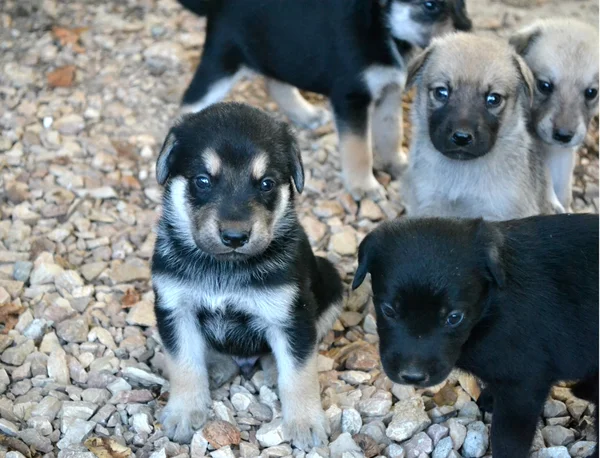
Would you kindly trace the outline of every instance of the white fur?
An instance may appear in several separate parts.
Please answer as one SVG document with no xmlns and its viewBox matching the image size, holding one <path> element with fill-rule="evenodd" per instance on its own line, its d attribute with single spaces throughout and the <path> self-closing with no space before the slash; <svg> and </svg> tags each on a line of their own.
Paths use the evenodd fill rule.
<svg viewBox="0 0 600 458">
<path fill-rule="evenodd" d="M 301 94 L 298 89 L 286 83 L 271 79 L 267 79 L 267 87 L 269 94 L 277 103 L 282 111 L 294 122 L 304 127 L 315 128 L 327 122 L 330 117 L 328 111 L 320 107 L 315 106 L 308 102 Z"/>
<path fill-rule="evenodd" d="M 392 35 L 398 39 L 407 41 L 411 43 L 415 43 L 422 47 L 428 45 L 425 41 L 426 35 L 423 26 L 411 19 L 410 14 L 412 6 L 408 4 L 403 4 L 393 0 L 391 7 L 388 21 Z"/>
<path fill-rule="evenodd" d="M 342 303 L 340 302 L 338 303 L 332 304 L 330 308 L 325 311 L 319 318 L 317 322 L 317 339 L 320 341 L 332 328 L 342 309 Z"/>
<path fill-rule="evenodd" d="M 379 100 L 385 88 L 391 85 L 397 85 L 403 92 L 406 82 L 407 74 L 405 70 L 391 66 L 373 65 L 367 68 L 363 73 L 363 77 L 374 100 Z"/>
<path fill-rule="evenodd" d="M 242 68 L 232 76 L 225 77 L 212 84 L 203 98 L 195 103 L 189 104 L 182 106 L 181 111 L 183 113 L 196 113 L 211 105 L 219 102 L 225 98 L 234 84 L 240 79 L 251 74 L 249 70 Z"/>
<path fill-rule="evenodd" d="M 573 147 L 564 147 L 557 145 L 545 145 L 546 151 L 546 163 L 549 168 L 552 182 L 552 185 L 555 195 L 566 212 L 570 210 L 572 198 L 572 192 L 573 172 L 575 167 L 577 146 Z"/>
</svg>

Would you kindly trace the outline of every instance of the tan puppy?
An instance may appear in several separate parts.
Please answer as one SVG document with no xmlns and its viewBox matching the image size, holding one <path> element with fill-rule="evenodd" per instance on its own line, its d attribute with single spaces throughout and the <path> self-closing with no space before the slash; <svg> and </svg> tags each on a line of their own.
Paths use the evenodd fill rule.
<svg viewBox="0 0 600 458">
<path fill-rule="evenodd" d="M 405 185 L 409 216 L 482 217 L 495 220 L 503 220 L 553 212 L 549 201 L 550 191 L 541 157 L 533 152 L 533 141 L 527 129 L 527 117 L 531 102 L 533 78 L 529 69 L 523 61 L 507 43 L 489 38 L 460 33 L 434 40 L 429 48 L 413 61 L 409 70 L 408 82 L 417 84 L 417 93 L 412 112 L 414 130 Z"/>
<path fill-rule="evenodd" d="M 571 205 L 573 172 L 578 147 L 583 143 L 591 117 L 598 115 L 599 43 L 598 31 L 590 25 L 571 19 L 551 19 L 537 22 L 516 33 L 509 41 L 523 57 L 531 69 L 536 79 L 536 85 L 532 115 L 533 128 L 538 138 L 538 150 L 544 153 L 546 164 L 550 171 L 554 191 L 563 208 L 568 211 Z"/>
</svg>

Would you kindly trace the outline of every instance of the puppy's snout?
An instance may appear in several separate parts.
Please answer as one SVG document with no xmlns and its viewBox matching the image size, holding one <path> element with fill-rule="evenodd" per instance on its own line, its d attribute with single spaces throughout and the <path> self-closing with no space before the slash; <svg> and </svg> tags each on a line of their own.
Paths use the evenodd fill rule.
<svg viewBox="0 0 600 458">
<path fill-rule="evenodd" d="M 451 135 L 451 140 L 455 145 L 463 147 L 470 145 L 473 141 L 473 137 L 472 133 L 467 130 L 457 130 Z"/>
<path fill-rule="evenodd" d="M 553 131 L 553 139 L 557 141 L 565 144 L 570 142 L 574 136 L 574 132 L 567 129 L 555 128 Z"/>
<path fill-rule="evenodd" d="M 228 247 L 236 249 L 241 247 L 245 245 L 248 241 L 250 236 L 250 232 L 237 229 L 229 228 L 230 229 L 221 229 L 220 234 L 221 240 L 223 244 Z"/>
<path fill-rule="evenodd" d="M 411 369 L 400 373 L 400 377 L 402 381 L 408 384 L 419 384 L 427 381 L 428 377 L 426 373 L 415 369 Z"/>
</svg>

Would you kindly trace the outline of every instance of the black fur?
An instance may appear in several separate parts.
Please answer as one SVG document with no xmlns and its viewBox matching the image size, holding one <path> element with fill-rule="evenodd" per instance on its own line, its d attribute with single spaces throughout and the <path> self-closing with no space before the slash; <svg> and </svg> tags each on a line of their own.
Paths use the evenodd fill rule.
<svg viewBox="0 0 600 458">
<path fill-rule="evenodd" d="M 289 188 L 291 197 L 287 205 L 283 221 L 265 251 L 252 256 L 224 257 L 214 256 L 190 245 L 190 239 L 182 234 L 175 220 L 164 211 L 159 223 L 156 246 L 152 261 L 153 276 L 165 275 L 185 283 L 201 285 L 208 280 L 216 281 L 225 294 L 229 287 L 239 291 L 263 290 L 289 284 L 297 285 L 299 291 L 291 308 L 290 319 L 281 325 L 290 341 L 293 355 L 300 364 L 314 348 L 317 337 L 316 325 L 318 318 L 336 302 L 341 302 L 343 288 L 338 272 L 327 260 L 315 257 L 305 233 L 297 219 L 294 207 L 292 180 L 300 190 L 303 182 L 302 166 L 295 139 L 285 124 L 278 122 L 260 110 L 241 104 L 215 104 L 198 114 L 185 117 L 170 133 L 175 136 L 175 145 L 169 155 L 164 204 L 167 211 L 171 205 L 171 180 L 175 177 L 184 177 L 189 183 L 188 188 L 193 189 L 195 176 L 206 172 L 200 154 L 208 147 L 212 148 L 229 168 L 222 173 L 234 174 L 230 180 L 223 178 L 216 182 L 211 195 L 191 195 L 188 202 L 194 211 L 217 199 L 223 208 L 237 209 L 241 212 L 235 218 L 242 218 L 253 207 L 262 206 L 271 214 L 275 209 L 275 202 L 270 199 L 255 198 L 252 189 L 242 187 L 250 175 L 246 165 L 250 159 L 260 152 L 266 152 L 269 158 L 268 175 L 278 179 L 278 186 Z M 269 348 L 264 331 L 250 325 L 251 319 L 256 319 L 250 311 L 235 310 L 235 304 L 228 304 L 217 310 L 210 310 L 199 304 L 197 314 L 199 327 L 210 347 L 220 352 L 241 357 L 255 356 L 268 352 Z M 164 307 L 163 293 L 155 287 L 156 301 L 155 307 L 159 332 L 167 350 L 172 354 L 177 354 L 176 315 Z M 211 326 L 217 322 L 227 328 L 226 339 L 214 339 Z M 237 187 L 246 190 L 236 193 Z"/>
<path fill-rule="evenodd" d="M 417 379 L 419 387 L 441 383 L 454 366 L 472 373 L 487 383 L 493 400 L 492 439 L 494 458 L 524 458 L 528 456 L 537 421 L 552 384 L 562 380 L 579 380 L 573 393 L 595 403 L 598 399 L 598 314 L 598 216 L 564 214 L 493 223 L 476 220 L 423 219 L 384 223 L 364 239 L 359 250 L 359 265 L 353 287 L 361 284 L 367 272 L 371 274 L 383 366 L 389 378 L 401 384 Z M 465 316 L 459 324 L 451 325 L 460 314 Z"/>
<path fill-rule="evenodd" d="M 396 2 L 419 5 L 412 19 L 426 26 L 450 18 L 458 30 L 471 30 L 471 22 L 467 16 L 463 0 L 433 1 L 439 7 L 432 13 L 421 6 L 425 0 L 314 0 L 292 1 L 270 0 L 253 1 L 241 0 L 179 0 L 183 5 L 198 14 L 207 16 L 207 35 L 202 60 L 183 98 L 183 104 L 192 104 L 202 99 L 213 83 L 224 77 L 231 76 L 244 65 L 264 75 L 290 84 L 296 87 L 328 96 L 331 100 L 339 128 L 366 135 L 367 109 L 372 97 L 361 75 L 371 65 L 403 67 L 405 58 L 416 44 L 394 39 L 388 28 L 387 20 L 391 5 Z"/>
</svg>

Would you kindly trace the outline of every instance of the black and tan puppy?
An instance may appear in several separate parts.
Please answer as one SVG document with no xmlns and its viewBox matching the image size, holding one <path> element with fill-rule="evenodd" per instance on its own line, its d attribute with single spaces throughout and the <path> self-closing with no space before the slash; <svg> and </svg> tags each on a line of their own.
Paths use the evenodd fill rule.
<svg viewBox="0 0 600 458">
<path fill-rule="evenodd" d="M 411 63 L 408 83 L 417 85 L 417 94 L 412 108 L 413 130 L 408 169 L 402 184 L 405 191 L 407 212 L 410 216 L 465 217 L 504 220 L 554 212 L 551 188 L 541 155 L 536 153 L 528 124 L 533 87 L 533 76 L 523 60 L 507 42 L 460 32 L 433 41 L 431 46 Z"/>
<path fill-rule="evenodd" d="M 598 340 L 599 336 L 598 269 L 599 242 L 598 215 L 572 215 L 564 214 L 492 223 L 477 219 L 410 219 L 384 223 L 366 237 L 359 247 L 359 264 L 353 287 L 359 287 L 368 272 L 371 277 L 380 343 L 381 360 L 386 373 L 394 382 L 425 387 L 441 383 L 455 366 L 484 380 L 493 395 L 492 445 L 494 458 L 528 458 L 537 422 L 552 384 L 562 380 L 579 381 L 573 392 L 597 404 L 598 398 Z"/>
<path fill-rule="evenodd" d="M 471 22 L 466 13 L 464 0 L 259 0 L 178 0 L 186 7 L 198 14 L 207 17 L 207 35 L 201 62 L 183 98 L 183 111 L 197 111 L 223 98 L 245 68 L 267 76 L 269 93 L 291 119 L 303 125 L 316 126 L 325 120 L 326 112 L 311 105 L 302 97 L 297 88 L 322 94 L 330 98 L 339 134 L 342 175 L 346 187 L 357 200 L 366 195 L 376 199 L 384 196 L 384 191 L 373 175 L 373 148 L 378 156 L 378 166 L 396 175 L 403 169 L 401 99 L 406 77 L 405 61 L 413 46 L 427 46 L 432 36 L 455 30 L 470 30 Z"/>
<path fill-rule="evenodd" d="M 298 145 L 288 127 L 255 108 L 234 103 L 213 105 L 197 114 L 187 115 L 170 130 L 157 162 L 157 181 L 165 187 L 163 206 L 152 264 L 152 278 L 156 299 L 155 308 L 159 332 L 167 353 L 171 385 L 170 398 L 160 418 L 168 436 L 179 442 L 187 442 L 207 418 L 210 402 L 207 360 L 212 353 L 231 355 L 238 360 L 254 359 L 269 353 L 275 357 L 285 430 L 296 445 L 303 448 L 327 441 L 328 423 L 322 410 L 316 364 L 318 340 L 330 329 L 341 307 L 342 285 L 336 269 L 325 259 L 315 257 L 294 210 L 294 184 L 299 193 L 303 190 L 304 174 Z"/>
<path fill-rule="evenodd" d="M 536 79 L 531 123 L 538 142 L 536 149 L 544 158 L 550 173 L 554 192 L 564 210 L 571 211 L 573 172 L 576 160 L 576 151 L 583 143 L 591 119 L 598 114 L 599 36 L 597 28 L 585 23 L 572 19 L 547 19 L 538 21 L 517 32 L 511 37 L 510 42 L 523 57 L 531 69 Z"/>
</svg>

